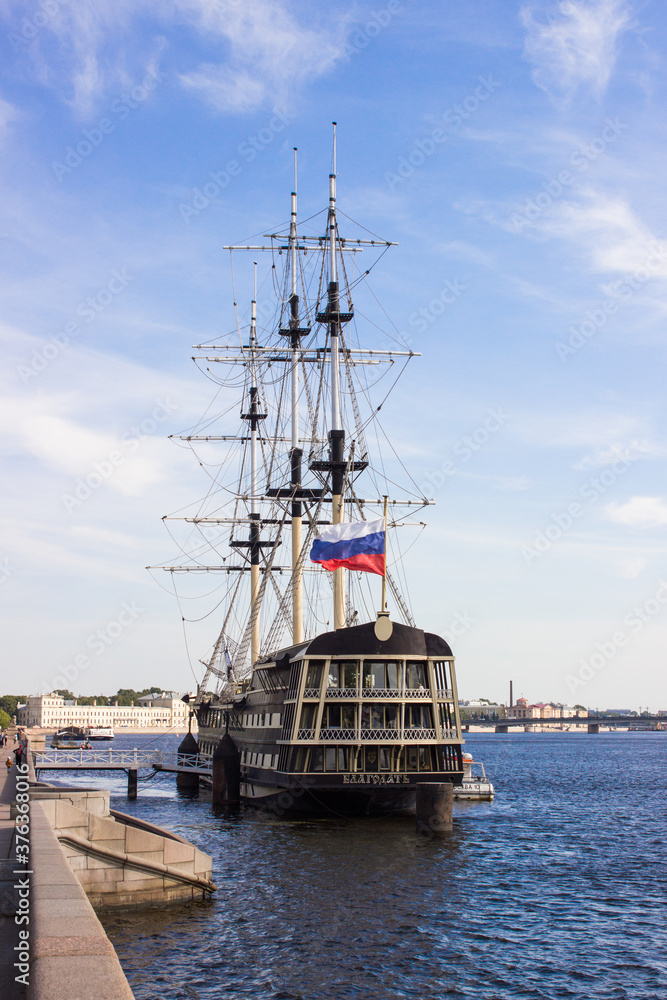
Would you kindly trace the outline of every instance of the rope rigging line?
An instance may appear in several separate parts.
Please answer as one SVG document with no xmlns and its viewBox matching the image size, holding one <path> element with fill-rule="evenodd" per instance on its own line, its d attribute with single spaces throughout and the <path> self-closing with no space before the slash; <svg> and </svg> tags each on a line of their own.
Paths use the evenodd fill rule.
<svg viewBox="0 0 667 1000">
<path fill-rule="evenodd" d="M 241 671 L 246 659 L 251 639 L 253 629 L 263 601 L 269 576 L 278 547 L 277 543 L 280 539 L 287 515 L 287 508 L 284 513 L 276 534 L 275 542 L 270 551 L 270 556 L 266 564 L 259 590 L 244 631 L 243 636 L 233 662 L 232 668 L 235 678 L 239 679 L 242 675 Z"/>
<path fill-rule="evenodd" d="M 305 561 L 306 553 L 310 551 L 310 545 L 313 536 L 316 532 L 318 517 L 325 498 L 325 490 L 323 490 L 313 515 L 307 505 L 305 509 L 309 524 L 305 539 L 302 545 L 297 561 L 281 599 L 281 608 L 290 599 L 287 595 L 291 594 L 298 577 L 303 571 L 303 565 Z M 277 632 L 276 620 L 274 619 L 266 638 L 264 651 L 270 652 L 274 645 Z M 288 515 L 286 510 L 285 517 Z"/>
<path fill-rule="evenodd" d="M 226 633 L 228 624 L 238 593 L 243 575 L 239 574 L 239 578 L 236 584 L 229 608 L 216 642 L 211 656 L 206 666 L 206 671 L 201 683 L 197 685 L 197 701 L 199 701 L 199 695 L 205 693 L 205 687 L 214 669 L 213 665 L 220 652 L 222 645 L 226 638 Z"/>
</svg>

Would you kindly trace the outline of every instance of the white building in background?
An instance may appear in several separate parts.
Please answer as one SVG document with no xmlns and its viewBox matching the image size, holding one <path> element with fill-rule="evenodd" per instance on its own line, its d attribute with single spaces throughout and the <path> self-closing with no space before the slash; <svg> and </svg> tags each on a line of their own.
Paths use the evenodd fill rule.
<svg viewBox="0 0 667 1000">
<path fill-rule="evenodd" d="M 65 700 L 55 693 L 28 697 L 25 705 L 17 708 L 17 725 L 58 730 L 68 727 L 111 727 L 115 730 L 142 728 L 170 729 L 185 730 L 188 726 L 190 706 L 183 701 L 180 694 L 171 691 L 141 697 L 137 705 L 123 706 L 115 705 L 84 705 Z M 197 721 L 193 719 L 193 730 Z"/>
</svg>

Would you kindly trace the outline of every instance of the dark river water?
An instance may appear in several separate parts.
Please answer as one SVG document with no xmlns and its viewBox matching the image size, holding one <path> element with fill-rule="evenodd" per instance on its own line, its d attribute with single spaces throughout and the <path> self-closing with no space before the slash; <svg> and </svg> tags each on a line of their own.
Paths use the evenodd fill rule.
<svg viewBox="0 0 667 1000">
<path fill-rule="evenodd" d="M 497 791 L 494 803 L 456 804 L 454 832 L 441 840 L 419 840 L 412 819 L 292 822 L 264 818 L 250 810 L 233 817 L 213 817 L 207 792 L 194 799 L 177 795 L 173 775 L 139 783 L 139 800 L 128 804 L 122 779 L 94 779 L 113 788 L 112 805 L 185 835 L 213 857 L 214 902 L 184 907 L 104 916 L 103 921 L 138 1000 L 296 1000 L 480 998 L 487 1000 L 550 998 L 659 1000 L 667 996 L 667 892 L 665 859 L 667 734 L 564 734 L 470 735 L 465 747 L 484 763 Z M 144 746 L 148 737 L 121 737 L 115 747 Z M 90 785 L 90 775 L 76 780 Z"/>
</svg>

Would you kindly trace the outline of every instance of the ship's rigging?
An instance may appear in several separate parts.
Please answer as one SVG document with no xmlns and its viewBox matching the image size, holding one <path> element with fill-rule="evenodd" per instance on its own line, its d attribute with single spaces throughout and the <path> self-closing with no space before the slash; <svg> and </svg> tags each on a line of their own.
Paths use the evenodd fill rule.
<svg viewBox="0 0 667 1000">
<path fill-rule="evenodd" d="M 414 521 L 420 509 L 429 504 L 414 483 L 405 496 L 393 497 L 394 456 L 379 465 L 371 463 L 366 436 L 372 431 L 380 445 L 379 405 L 370 405 L 370 390 L 391 372 L 391 390 L 416 352 L 383 346 L 360 347 L 352 292 L 366 284 L 373 265 L 357 267 L 357 254 L 383 254 L 394 244 L 378 238 L 342 237 L 337 221 L 335 151 L 324 234 L 311 231 L 319 216 L 297 223 L 296 153 L 289 225 L 262 237 L 266 242 L 227 247 L 232 259 L 238 252 L 269 261 L 268 279 L 257 285 L 258 262 L 255 266 L 249 323 L 241 322 L 235 286 L 236 336 L 223 337 L 221 343 L 196 345 L 195 362 L 218 387 L 224 401 L 237 392 L 242 398 L 239 431 L 231 433 L 230 408 L 207 413 L 198 426 L 178 436 L 176 441 L 192 449 L 211 480 L 209 490 L 194 509 L 165 517 L 167 527 L 186 525 L 192 535 L 179 545 L 183 559 L 159 567 L 173 574 L 220 573 L 223 583 L 204 599 L 214 598 L 219 634 L 208 656 L 202 659 L 205 670 L 198 694 L 199 701 L 215 677 L 219 694 L 243 680 L 259 657 L 287 642 L 299 644 L 330 622 L 336 630 L 373 617 L 380 601 L 365 573 L 327 572 L 311 567 L 307 554 L 321 525 L 348 520 L 372 520 L 389 496 L 390 526 Z M 401 571 L 398 532 L 390 532 L 392 546 L 386 580 L 395 619 L 414 627 L 413 617 L 397 578 Z M 267 285 L 276 299 L 275 320 L 270 322 L 265 306 Z M 380 324 L 363 321 L 364 336 L 381 329 Z M 228 474 L 235 463 L 239 471 L 233 486 Z M 227 454 L 213 459 L 211 449 L 226 448 Z"/>
</svg>

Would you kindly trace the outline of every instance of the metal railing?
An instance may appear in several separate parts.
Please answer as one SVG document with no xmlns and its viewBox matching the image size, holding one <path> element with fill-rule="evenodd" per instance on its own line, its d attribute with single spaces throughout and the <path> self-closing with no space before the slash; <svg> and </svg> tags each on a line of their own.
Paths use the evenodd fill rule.
<svg viewBox="0 0 667 1000">
<path fill-rule="evenodd" d="M 363 729 L 321 728 L 319 736 L 319 740 L 323 742 L 359 742 L 363 743 L 372 742 L 412 742 L 422 740 L 433 740 L 437 738 L 435 729 Z M 297 740 L 314 740 L 316 736 L 316 730 L 310 729 L 308 730 L 298 730 Z M 445 736 L 441 738 L 451 738 Z"/>
<path fill-rule="evenodd" d="M 152 766 L 158 769 L 173 767 L 190 768 L 200 770 L 210 770 L 212 767 L 212 755 L 200 752 L 196 754 L 186 754 L 174 751 L 157 750 L 153 752 Z"/>
<path fill-rule="evenodd" d="M 92 769 L 99 767 L 111 767 L 116 766 L 120 768 L 129 767 L 134 768 L 152 766 L 152 761 L 155 755 L 155 751 L 126 750 L 127 751 L 110 750 L 64 750 L 34 751 L 35 764 L 36 768 L 48 766 L 55 767 L 69 765 L 87 765 Z"/>
<path fill-rule="evenodd" d="M 358 731 L 355 729 L 341 729 L 323 728 L 320 732 L 320 739 L 324 741 L 349 742 L 358 741 Z"/>
<path fill-rule="evenodd" d="M 365 699 L 368 698 L 387 698 L 396 699 L 401 697 L 401 693 L 400 689 L 365 688 L 362 688 L 359 696 Z"/>
<path fill-rule="evenodd" d="M 35 768 L 62 769 L 125 769 L 183 767 L 201 770 L 211 768 L 212 760 L 210 753 L 185 754 L 178 751 L 153 750 L 108 750 L 65 750 L 33 751 Z"/>
<path fill-rule="evenodd" d="M 433 693 L 427 688 L 391 688 L 343 688 L 327 687 L 325 691 L 325 697 L 333 699 L 343 698 L 368 699 L 416 699 L 420 698 L 431 699 Z M 309 689 L 306 693 L 308 697 L 319 697 L 319 691 L 315 689 Z"/>
</svg>

